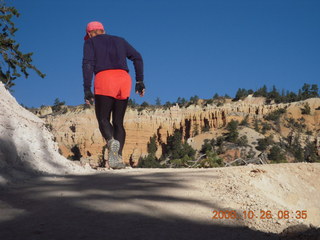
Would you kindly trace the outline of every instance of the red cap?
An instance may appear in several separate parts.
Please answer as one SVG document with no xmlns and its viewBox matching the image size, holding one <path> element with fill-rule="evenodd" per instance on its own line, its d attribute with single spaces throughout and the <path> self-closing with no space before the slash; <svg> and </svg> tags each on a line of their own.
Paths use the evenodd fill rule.
<svg viewBox="0 0 320 240">
<path fill-rule="evenodd" d="M 103 24 L 97 21 L 93 21 L 93 22 L 88 23 L 86 29 L 86 34 L 84 38 L 84 40 L 90 39 L 89 38 L 88 32 L 89 33 L 90 31 L 97 30 L 104 30 L 104 26 L 102 25 Z"/>
</svg>

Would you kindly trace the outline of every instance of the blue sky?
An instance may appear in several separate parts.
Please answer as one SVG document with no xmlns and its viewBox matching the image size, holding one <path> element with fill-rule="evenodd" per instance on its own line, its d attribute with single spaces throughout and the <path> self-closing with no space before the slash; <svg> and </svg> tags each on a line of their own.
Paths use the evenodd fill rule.
<svg viewBox="0 0 320 240">
<path fill-rule="evenodd" d="M 145 101 L 153 104 L 158 96 L 163 104 L 167 101 L 176 101 L 179 96 L 188 99 L 196 94 L 201 98 L 210 98 L 216 93 L 222 95 L 226 93 L 233 97 L 239 87 L 255 90 L 265 84 L 270 88 L 274 85 L 281 91 L 283 89 L 297 91 L 305 83 L 320 84 L 320 0 L 170 0 L 86 0 L 57 0 L 53 1 L 33 0 L 7 0 L 7 5 L 16 7 L 22 15 L 15 21 L 18 28 L 16 38 L 24 52 L 34 52 L 33 62 L 46 76 L 45 80 L 32 73 L 28 79 L 17 79 L 13 94 L 19 102 L 29 107 L 53 104 L 56 97 L 70 105 L 83 104 L 82 74 L 81 70 L 83 39 L 87 22 L 97 20 L 103 23 L 108 34 L 122 36 L 133 45 L 144 57 L 145 72 L 146 96 L 142 98 L 132 92 L 131 97 L 138 103 Z M 128 60 L 131 76 L 135 79 L 132 63 Z"/>
</svg>

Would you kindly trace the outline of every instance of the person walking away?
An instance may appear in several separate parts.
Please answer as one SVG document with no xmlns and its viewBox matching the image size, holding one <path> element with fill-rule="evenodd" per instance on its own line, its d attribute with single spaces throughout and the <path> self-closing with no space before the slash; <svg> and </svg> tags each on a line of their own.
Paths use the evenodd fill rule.
<svg viewBox="0 0 320 240">
<path fill-rule="evenodd" d="M 95 111 L 100 131 L 107 143 L 108 155 L 108 159 L 107 163 L 111 168 L 118 169 L 126 167 L 122 160 L 122 153 L 126 137 L 126 133 L 123 125 L 124 117 L 130 94 L 132 82 L 127 64 L 127 59 L 131 60 L 134 66 L 136 83 L 135 86 L 135 92 L 143 97 L 145 93 L 144 77 L 143 72 L 143 60 L 139 52 L 128 43 L 124 38 L 107 34 L 102 23 L 95 21 L 87 24 L 85 39 L 83 50 L 83 59 L 82 64 L 84 95 L 86 104 L 93 104 L 95 101 Z M 94 96 L 91 90 L 93 75 L 94 77 Z M 109 121 L 112 113 L 112 123 Z"/>
</svg>

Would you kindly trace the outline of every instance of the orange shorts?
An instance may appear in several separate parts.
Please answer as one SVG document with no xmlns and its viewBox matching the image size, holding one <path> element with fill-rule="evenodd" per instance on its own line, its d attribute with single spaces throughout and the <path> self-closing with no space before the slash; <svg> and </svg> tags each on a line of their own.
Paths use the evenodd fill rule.
<svg viewBox="0 0 320 240">
<path fill-rule="evenodd" d="M 112 69 L 110 70 L 105 70 L 100 72 L 95 75 L 94 84 L 94 91 L 95 95 L 100 95 L 109 96 L 120 100 L 127 99 L 130 95 L 131 87 L 132 83 L 131 78 L 127 71 L 120 69 Z"/>
</svg>

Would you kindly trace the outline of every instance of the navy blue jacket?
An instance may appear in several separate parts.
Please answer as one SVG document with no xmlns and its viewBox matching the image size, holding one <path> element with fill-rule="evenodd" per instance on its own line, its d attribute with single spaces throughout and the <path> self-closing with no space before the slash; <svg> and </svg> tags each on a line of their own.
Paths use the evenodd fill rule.
<svg viewBox="0 0 320 240">
<path fill-rule="evenodd" d="M 135 71 L 136 75 L 136 81 L 143 81 L 143 61 L 141 56 L 139 52 L 137 51 L 123 38 L 106 34 L 101 34 L 89 39 L 85 41 L 84 45 L 83 54 L 83 60 L 82 65 L 84 85 L 83 85 L 85 90 L 91 88 L 93 74 L 96 74 L 101 71 L 105 70 L 114 69 L 121 69 L 126 70 L 128 73 L 129 71 L 127 64 L 127 58 L 133 61 Z"/>
</svg>

